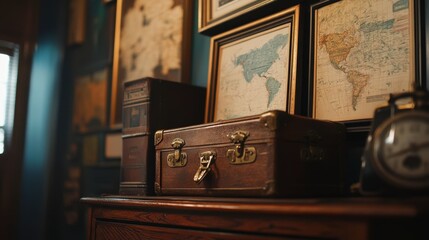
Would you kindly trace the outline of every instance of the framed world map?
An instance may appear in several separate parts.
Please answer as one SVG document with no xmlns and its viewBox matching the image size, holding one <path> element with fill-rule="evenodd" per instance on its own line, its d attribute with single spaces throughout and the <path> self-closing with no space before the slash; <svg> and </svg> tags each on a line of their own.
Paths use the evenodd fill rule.
<svg viewBox="0 0 429 240">
<path fill-rule="evenodd" d="M 259 114 L 271 110 L 280 110 L 293 113 L 295 105 L 297 48 L 298 34 L 298 21 L 297 16 L 300 8 L 297 6 L 213 37 L 211 41 L 211 51 L 209 72 L 208 97 L 206 112 L 206 122 L 235 118 Z"/>
<path fill-rule="evenodd" d="M 312 85 L 313 91 L 311 112 L 314 118 L 348 122 L 369 120 L 373 115 L 376 108 L 386 105 L 390 93 L 398 93 L 412 90 L 416 79 L 417 66 L 415 60 L 416 53 L 415 38 L 415 5 L 413 0 L 386 0 L 358 1 L 352 0 L 334 1 L 330 0 L 312 6 L 312 30 L 313 68 Z"/>
<path fill-rule="evenodd" d="M 121 124 L 122 120 L 122 84 L 127 81 L 131 81 L 145 77 L 152 77 L 164 80 L 179 82 L 189 82 L 190 68 L 190 62 L 189 58 L 192 21 L 192 0 L 118 0 L 116 12 L 114 58 L 113 60 L 111 101 L 110 112 L 110 122 L 111 126 L 116 126 Z"/>
</svg>

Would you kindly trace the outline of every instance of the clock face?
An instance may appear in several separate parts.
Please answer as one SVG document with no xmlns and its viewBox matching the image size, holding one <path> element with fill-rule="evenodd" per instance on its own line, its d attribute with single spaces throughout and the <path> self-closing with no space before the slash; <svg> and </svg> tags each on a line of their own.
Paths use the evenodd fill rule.
<svg viewBox="0 0 429 240">
<path fill-rule="evenodd" d="M 408 188 L 416 188 L 429 187 L 429 113 L 420 111 L 411 111 L 398 114 L 380 126 L 374 136 L 373 160 L 375 168 L 384 179 L 397 186 Z"/>
</svg>

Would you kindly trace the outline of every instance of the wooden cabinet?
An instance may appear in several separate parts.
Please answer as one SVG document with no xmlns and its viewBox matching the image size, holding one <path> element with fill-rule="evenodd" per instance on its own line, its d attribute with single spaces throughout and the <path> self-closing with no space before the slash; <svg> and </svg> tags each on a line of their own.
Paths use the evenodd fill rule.
<svg viewBox="0 0 429 240">
<path fill-rule="evenodd" d="M 429 239 L 429 198 L 407 199 L 355 198 L 331 199 L 257 199 L 150 197 L 128 199 L 113 197 L 85 198 L 81 200 L 88 208 L 88 218 L 87 239 L 96 240 L 173 239 Z"/>
</svg>

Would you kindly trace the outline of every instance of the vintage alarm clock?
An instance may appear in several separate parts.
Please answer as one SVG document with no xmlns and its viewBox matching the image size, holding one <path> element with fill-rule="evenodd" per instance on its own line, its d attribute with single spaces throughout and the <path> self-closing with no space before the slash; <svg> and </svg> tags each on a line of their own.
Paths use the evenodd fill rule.
<svg viewBox="0 0 429 240">
<path fill-rule="evenodd" d="M 398 94 L 390 96 L 389 106 L 380 108 L 375 111 L 373 123 L 362 158 L 362 164 L 360 182 L 360 189 L 362 194 L 375 193 L 387 194 L 410 193 L 429 193 L 429 95 L 427 91 L 417 90 L 417 91 Z M 403 108 L 397 103 L 411 98 L 412 103 L 406 104 L 413 107 Z"/>
</svg>

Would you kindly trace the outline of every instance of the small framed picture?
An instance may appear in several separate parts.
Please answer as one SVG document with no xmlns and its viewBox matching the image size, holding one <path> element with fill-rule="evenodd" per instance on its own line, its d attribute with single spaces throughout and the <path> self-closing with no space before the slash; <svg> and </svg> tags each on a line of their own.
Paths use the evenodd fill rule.
<svg viewBox="0 0 429 240">
<path fill-rule="evenodd" d="M 100 141 L 102 137 L 100 134 L 85 134 L 82 138 L 82 162 L 84 166 L 92 166 L 97 165 L 100 161 L 100 146 Z"/>
<path fill-rule="evenodd" d="M 114 132 L 110 133 L 105 134 L 105 138 L 104 147 L 105 145 L 104 153 L 104 157 L 107 159 L 120 159 L 122 155 L 122 134 L 119 132 L 116 133 Z"/>
<path fill-rule="evenodd" d="M 104 68 L 85 75 L 79 75 L 75 80 L 74 89 L 73 117 L 72 122 L 73 128 L 76 132 L 83 133 L 104 129 L 106 127 L 107 111 L 107 92 L 108 69 Z"/>
<path fill-rule="evenodd" d="M 296 73 L 299 7 L 295 6 L 270 16 L 237 28 L 211 38 L 211 52 L 209 68 L 208 96 L 205 116 L 206 122 L 243 117 L 262 113 L 271 110 L 282 110 L 294 114 L 296 85 Z"/>
<path fill-rule="evenodd" d="M 209 31 L 220 24 L 230 21 L 246 13 L 250 12 L 270 3 L 277 1 L 275 0 L 199 0 L 199 17 L 198 22 L 199 32 L 203 33 Z"/>
<path fill-rule="evenodd" d="M 68 2 L 68 12 L 69 16 L 68 25 L 68 30 L 67 41 L 68 45 L 73 45 L 82 44 L 85 40 L 85 31 L 86 19 L 87 7 L 86 9 L 87 4 L 87 0 L 73 0 Z"/>
<path fill-rule="evenodd" d="M 112 75 L 110 114 L 110 123 L 111 127 L 121 126 L 122 122 L 122 103 L 123 91 L 122 86 L 124 82 L 139 79 L 145 77 L 152 77 L 165 80 L 177 82 L 189 82 L 190 70 L 190 60 L 189 56 L 191 39 L 192 21 L 192 0 L 164 0 L 160 1 L 146 0 L 117 0 L 114 51 Z"/>
<path fill-rule="evenodd" d="M 115 4 L 107 4 L 99 0 L 91 0 L 87 2 L 86 27 L 86 36 L 80 50 L 82 54 L 79 62 L 87 69 L 97 69 L 111 65 L 113 58 L 113 52 L 115 25 Z M 109 67 L 109 74 L 110 76 L 111 67 Z"/>
<path fill-rule="evenodd" d="M 387 0 L 362 1 L 348 0 L 327 0 L 311 6 L 311 22 L 312 26 L 311 49 L 310 98 L 309 111 L 313 118 L 330 120 L 353 124 L 369 125 L 369 121 L 372 117 L 376 108 L 386 105 L 390 93 L 398 93 L 412 90 L 418 74 L 420 64 L 415 62 L 419 46 L 414 45 L 419 34 L 416 25 L 416 3 L 412 0 L 399 0 L 395 1 Z"/>
</svg>

